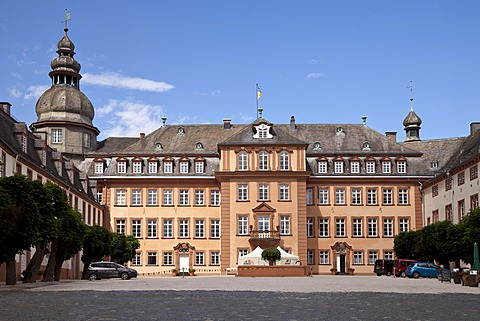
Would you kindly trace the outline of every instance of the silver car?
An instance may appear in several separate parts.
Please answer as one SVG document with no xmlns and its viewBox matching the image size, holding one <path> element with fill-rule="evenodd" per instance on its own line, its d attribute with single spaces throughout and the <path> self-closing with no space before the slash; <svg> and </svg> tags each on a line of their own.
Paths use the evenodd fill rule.
<svg viewBox="0 0 480 321">
<path fill-rule="evenodd" d="M 127 280 L 133 277 L 137 277 L 137 271 L 133 269 L 125 267 L 119 264 L 112 262 L 92 262 L 89 266 L 85 274 L 87 279 L 91 280 L 97 280 L 103 278 L 120 278 L 124 280 Z"/>
</svg>

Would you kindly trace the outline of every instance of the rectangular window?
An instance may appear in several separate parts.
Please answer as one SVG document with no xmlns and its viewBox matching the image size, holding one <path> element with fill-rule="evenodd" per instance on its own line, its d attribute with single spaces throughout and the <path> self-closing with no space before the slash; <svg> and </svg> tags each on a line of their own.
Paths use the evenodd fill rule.
<svg viewBox="0 0 480 321">
<path fill-rule="evenodd" d="M 262 201 L 268 201 L 269 199 L 269 185 L 267 184 L 259 184 L 258 186 L 259 200 Z"/>
<path fill-rule="evenodd" d="M 445 181 L 445 190 L 448 191 L 452 189 L 452 185 L 453 181 L 452 177 L 448 177 Z"/>
<path fill-rule="evenodd" d="M 471 210 L 474 209 L 478 208 L 479 206 L 478 194 L 473 194 L 475 195 L 471 195 L 470 200 L 470 208 Z"/>
<path fill-rule="evenodd" d="M 268 152 L 266 151 L 261 151 L 259 154 L 259 170 L 268 170 Z"/>
<path fill-rule="evenodd" d="M 319 161 L 318 164 L 318 172 L 321 173 L 327 173 L 327 162 L 325 161 Z"/>
<path fill-rule="evenodd" d="M 102 191 L 97 191 L 97 201 L 98 203 L 103 204 L 103 195 Z M 71 201 L 70 202 L 71 204 Z"/>
<path fill-rule="evenodd" d="M 358 174 L 356 173 L 360 173 L 360 163 L 357 161 L 353 161 L 350 163 L 350 167 L 351 173 Z"/>
<path fill-rule="evenodd" d="M 216 251 L 212 251 L 211 254 L 210 265 L 220 265 L 220 252 Z"/>
<path fill-rule="evenodd" d="M 447 221 L 453 222 L 453 215 L 452 204 L 449 204 L 445 206 L 445 216 Z"/>
<path fill-rule="evenodd" d="M 148 219 L 147 224 L 148 224 L 147 229 L 147 237 L 150 238 L 157 238 L 157 220 L 155 219 Z"/>
<path fill-rule="evenodd" d="M 204 238 L 205 236 L 205 221 L 202 219 L 199 219 L 195 220 L 195 237 L 198 238 Z"/>
<path fill-rule="evenodd" d="M 336 237 L 345 237 L 345 219 L 343 218 L 337 218 L 336 221 Z"/>
<path fill-rule="evenodd" d="M 163 237 L 166 238 L 173 238 L 173 220 L 171 219 L 164 219 L 163 222 Z"/>
<path fill-rule="evenodd" d="M 242 151 L 238 153 L 238 170 L 239 170 L 243 171 L 248 170 L 248 155 L 246 151 Z"/>
<path fill-rule="evenodd" d="M 310 217 L 308 218 L 307 219 L 307 237 L 314 237 L 314 219 Z"/>
<path fill-rule="evenodd" d="M 184 205 L 182 206 L 189 205 L 189 190 L 187 189 L 181 189 L 180 192 L 180 201 L 179 205 Z"/>
<path fill-rule="evenodd" d="M 319 221 L 319 236 L 322 237 L 329 237 L 329 219 L 327 218 L 320 218 Z"/>
<path fill-rule="evenodd" d="M 354 218 L 352 224 L 353 222 L 353 236 L 356 237 L 360 237 L 364 234 L 362 233 L 363 227 L 363 220 L 360 218 Z"/>
<path fill-rule="evenodd" d="M 204 173 L 204 162 L 202 161 L 198 161 L 196 162 L 195 163 L 195 173 L 199 174 Z"/>
<path fill-rule="evenodd" d="M 375 172 L 375 162 L 373 161 L 367 161 L 366 164 L 366 173 L 370 174 L 374 174 Z"/>
<path fill-rule="evenodd" d="M 147 252 L 148 260 L 147 265 L 157 265 L 157 252 Z"/>
<path fill-rule="evenodd" d="M 320 188 L 319 191 L 319 204 L 321 205 L 325 205 L 329 204 L 328 197 L 328 189 L 324 188 Z"/>
<path fill-rule="evenodd" d="M 290 216 L 286 215 L 280 215 L 280 234 L 283 235 L 290 235 Z"/>
<path fill-rule="evenodd" d="M 370 205 L 376 205 L 377 203 L 377 190 L 375 189 L 368 189 L 367 192 L 367 204 Z"/>
<path fill-rule="evenodd" d="M 173 173 L 173 162 L 169 161 L 165 161 L 164 164 L 164 173 Z"/>
<path fill-rule="evenodd" d="M 91 135 L 88 133 L 83 133 L 83 147 L 88 148 L 92 147 L 91 146 Z"/>
<path fill-rule="evenodd" d="M 363 252 L 359 251 L 354 251 L 354 259 L 353 264 L 356 265 L 363 265 Z"/>
<path fill-rule="evenodd" d="M 181 162 L 180 163 L 180 173 L 185 174 L 189 172 L 189 163 L 184 161 L 183 161 Z"/>
<path fill-rule="evenodd" d="M 248 201 L 248 184 L 238 184 L 238 197 L 238 201 Z"/>
<path fill-rule="evenodd" d="M 439 220 L 439 214 L 438 210 L 434 210 L 433 212 L 432 210 L 432 223 L 437 223 Z"/>
<path fill-rule="evenodd" d="M 258 231 L 265 231 L 269 232 L 270 230 L 270 216 L 268 215 L 259 215 L 257 218 L 258 222 L 257 220 L 258 226 L 257 225 Z"/>
<path fill-rule="evenodd" d="M 242 216 L 238 216 L 238 235 L 248 235 L 248 216 L 240 215 Z"/>
<path fill-rule="evenodd" d="M 477 164 L 473 166 L 470 169 L 470 180 L 473 180 L 478 178 L 478 166 Z"/>
<path fill-rule="evenodd" d="M 383 205 L 393 205 L 393 193 L 392 189 L 388 188 L 384 188 L 386 189 L 383 189 Z"/>
<path fill-rule="evenodd" d="M 135 161 L 134 163 L 133 161 L 133 173 L 142 173 L 142 163 L 140 162 Z"/>
<path fill-rule="evenodd" d="M 150 161 L 152 162 L 148 162 L 148 169 L 149 173 L 153 174 L 158 172 L 158 163 L 155 161 Z"/>
<path fill-rule="evenodd" d="M 204 194 L 204 190 L 202 189 L 200 190 L 195 190 L 195 205 L 197 206 L 201 206 L 205 205 Z"/>
<path fill-rule="evenodd" d="M 288 151 L 281 151 L 280 154 L 280 170 L 289 170 L 289 155 Z"/>
<path fill-rule="evenodd" d="M 62 135 L 62 129 L 52 129 L 51 132 L 51 140 L 52 144 L 61 144 L 63 140 Z"/>
<path fill-rule="evenodd" d="M 432 197 L 434 197 L 438 196 L 438 191 L 439 193 L 438 189 L 438 185 L 434 185 L 433 187 L 432 185 Z"/>
<path fill-rule="evenodd" d="M 384 222 L 384 237 L 393 237 L 394 232 L 393 231 L 393 219 L 389 218 L 385 218 L 383 224 Z"/>
<path fill-rule="evenodd" d="M 384 174 L 389 173 L 391 173 L 391 162 L 387 161 L 383 161 L 385 162 L 382 162 L 382 170 Z"/>
<path fill-rule="evenodd" d="M 116 205 L 120 205 L 121 206 L 126 205 L 126 190 L 122 189 L 117 189 L 116 192 Z"/>
<path fill-rule="evenodd" d="M 125 219 L 117 219 L 116 222 L 116 232 L 120 234 L 125 234 L 126 230 L 126 223 Z"/>
<path fill-rule="evenodd" d="M 155 189 L 148 189 L 148 205 L 156 205 L 158 204 L 157 195 L 157 190 Z"/>
<path fill-rule="evenodd" d="M 398 161 L 397 164 L 397 173 L 406 173 L 406 162 L 404 161 Z"/>
<path fill-rule="evenodd" d="M 407 205 L 409 203 L 408 198 L 408 189 L 402 189 L 404 188 L 400 189 L 399 190 L 399 200 L 398 198 L 399 204 L 403 205 Z"/>
<path fill-rule="evenodd" d="M 338 205 L 344 205 L 345 203 L 345 189 L 341 188 L 337 188 L 336 190 L 335 188 L 335 204 Z"/>
<path fill-rule="evenodd" d="M 458 186 L 463 185 L 465 182 L 465 171 L 461 171 L 463 172 L 459 172 L 458 175 Z"/>
<path fill-rule="evenodd" d="M 352 201 L 351 199 L 352 205 L 360 205 L 362 204 L 361 195 L 361 189 L 359 188 L 353 188 L 351 189 L 351 193 Z"/>
<path fill-rule="evenodd" d="M 393 260 L 394 258 L 394 252 L 392 251 L 384 251 L 384 259 L 387 260 Z"/>
<path fill-rule="evenodd" d="M 117 164 L 117 172 L 120 173 L 126 173 L 126 162 L 124 161 L 119 161 Z"/>
<path fill-rule="evenodd" d="M 407 218 L 400 218 L 399 221 L 399 232 L 406 232 L 410 230 L 409 225 L 409 219 Z"/>
<path fill-rule="evenodd" d="M 315 264 L 314 255 L 314 251 L 312 250 L 307 250 L 307 263 L 308 265 L 312 265 Z"/>
<path fill-rule="evenodd" d="M 319 264 L 322 265 L 328 265 L 329 263 L 329 251 L 321 250 L 319 252 Z"/>
<path fill-rule="evenodd" d="M 163 265 L 167 265 L 169 266 L 173 265 L 173 253 L 171 252 L 164 252 L 163 255 Z"/>
<path fill-rule="evenodd" d="M 378 235 L 378 222 L 376 218 L 369 218 L 368 221 L 368 237 L 377 237 Z"/>
<path fill-rule="evenodd" d="M 141 220 L 134 219 L 133 221 L 132 219 L 132 235 L 136 238 L 141 238 Z"/>
<path fill-rule="evenodd" d="M 214 220 L 211 220 L 211 224 L 210 235 L 211 238 L 220 238 L 220 220 L 216 219 L 212 219 Z"/>
<path fill-rule="evenodd" d="M 246 249 L 239 249 L 238 251 L 239 257 L 243 256 L 248 254 L 248 250 Z"/>
<path fill-rule="evenodd" d="M 219 206 L 220 204 L 220 190 L 210 190 L 210 205 L 213 206 Z"/>
<path fill-rule="evenodd" d="M 102 174 L 104 172 L 103 168 L 104 166 L 103 162 L 95 162 L 95 174 Z"/>
<path fill-rule="evenodd" d="M 189 220 L 185 219 L 180 219 L 179 224 L 179 237 L 182 238 L 188 238 L 189 236 Z"/>
<path fill-rule="evenodd" d="M 307 205 L 313 205 L 314 201 L 313 203 L 313 189 L 311 188 L 307 188 L 306 195 L 306 201 Z"/>
<path fill-rule="evenodd" d="M 463 198 L 462 200 L 458 201 L 458 222 L 460 222 L 462 220 L 465 215 L 465 201 Z"/>
<path fill-rule="evenodd" d="M 334 164 L 334 169 L 335 173 L 343 173 L 343 168 L 344 162 L 342 161 L 335 161 Z"/>
<path fill-rule="evenodd" d="M 368 264 L 370 265 L 374 265 L 376 260 L 378 259 L 378 252 L 376 251 L 369 251 L 369 260 Z"/>
<path fill-rule="evenodd" d="M 169 189 L 164 189 L 163 192 L 163 205 L 169 205 L 167 206 L 173 205 L 173 190 Z"/>
<path fill-rule="evenodd" d="M 198 251 L 196 252 L 195 253 L 195 265 L 205 265 L 204 256 L 204 252 L 200 252 Z"/>
<path fill-rule="evenodd" d="M 279 189 L 279 199 L 282 201 L 290 200 L 289 193 L 289 184 L 280 184 Z"/>
<path fill-rule="evenodd" d="M 132 204 L 133 206 L 137 206 L 142 205 L 141 196 L 141 190 L 139 189 L 133 189 L 132 192 Z"/>
<path fill-rule="evenodd" d="M 141 264 L 141 252 L 136 252 L 135 256 L 132 259 L 132 265 L 136 266 L 140 266 Z"/>
</svg>

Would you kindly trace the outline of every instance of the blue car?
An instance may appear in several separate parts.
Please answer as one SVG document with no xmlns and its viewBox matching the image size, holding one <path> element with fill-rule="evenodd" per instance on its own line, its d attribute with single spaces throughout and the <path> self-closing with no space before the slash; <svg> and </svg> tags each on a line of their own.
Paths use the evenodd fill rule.
<svg viewBox="0 0 480 321">
<path fill-rule="evenodd" d="M 421 263 L 416 263 L 408 266 L 405 272 L 406 276 L 411 278 L 411 277 L 415 278 L 424 277 L 434 277 L 436 278 L 438 274 L 442 274 L 441 273 L 442 268 L 439 266 L 435 264 L 426 262 L 419 262 Z"/>
</svg>

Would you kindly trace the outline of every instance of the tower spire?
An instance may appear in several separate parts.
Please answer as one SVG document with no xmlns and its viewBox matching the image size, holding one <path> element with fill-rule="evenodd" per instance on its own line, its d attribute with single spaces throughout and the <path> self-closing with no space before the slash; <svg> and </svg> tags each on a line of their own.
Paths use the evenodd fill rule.
<svg viewBox="0 0 480 321">
<path fill-rule="evenodd" d="M 413 111 L 413 99 L 414 101 L 413 96 L 413 83 L 414 82 L 410 81 L 410 110 Z"/>
<path fill-rule="evenodd" d="M 67 9 L 65 9 L 64 25 L 64 29 L 66 33 L 68 30 L 68 28 L 67 21 L 71 20 L 71 16 L 70 13 L 67 12 Z"/>
</svg>

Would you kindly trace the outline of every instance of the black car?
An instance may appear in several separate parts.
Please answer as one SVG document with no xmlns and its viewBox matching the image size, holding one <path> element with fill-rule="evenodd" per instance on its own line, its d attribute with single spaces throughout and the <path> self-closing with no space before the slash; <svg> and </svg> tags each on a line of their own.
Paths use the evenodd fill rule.
<svg viewBox="0 0 480 321">
<path fill-rule="evenodd" d="M 381 276 L 383 274 L 390 276 L 393 274 L 394 265 L 394 261 L 392 260 L 385 260 L 379 259 L 375 261 L 374 269 L 374 273 L 378 274 L 377 275 L 377 276 Z"/>
<path fill-rule="evenodd" d="M 133 277 L 137 277 L 137 271 L 133 269 L 125 267 L 119 264 L 112 262 L 92 262 L 89 266 L 86 272 L 86 278 L 90 280 L 95 280 L 103 278 L 120 278 L 124 280 L 127 280 Z"/>
</svg>

